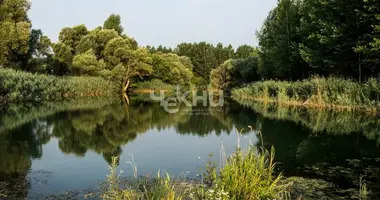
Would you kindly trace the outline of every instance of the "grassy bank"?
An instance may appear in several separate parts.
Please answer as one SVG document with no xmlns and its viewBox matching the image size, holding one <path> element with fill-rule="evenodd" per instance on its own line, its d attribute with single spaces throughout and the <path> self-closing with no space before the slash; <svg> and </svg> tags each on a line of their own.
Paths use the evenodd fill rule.
<svg viewBox="0 0 380 200">
<path fill-rule="evenodd" d="M 195 200 L 213 200 L 218 199 L 222 200 L 259 199 L 288 199 L 287 185 L 281 182 L 283 176 L 274 174 L 274 150 L 262 152 L 251 146 L 246 149 L 239 149 L 228 157 L 222 154 L 223 161 L 223 165 L 218 168 L 210 161 L 206 165 L 202 177 L 202 181 L 198 183 L 187 183 L 176 181 L 166 173 L 163 177 L 158 173 L 157 177 L 149 181 L 139 181 L 135 184 L 129 185 L 121 184 L 119 175 L 116 170 L 118 161 L 115 157 L 110 168 L 110 173 L 107 178 L 107 184 L 102 195 L 103 199 L 114 200 L 151 199 L 174 200 L 190 199 Z M 138 170 L 133 166 L 134 172 Z"/>
<path fill-rule="evenodd" d="M 99 77 L 60 77 L 48 75 L 36 74 L 8 69 L 0 69 L 0 104 L 11 103 L 40 102 L 45 101 L 60 100 L 74 97 L 97 96 L 105 96 L 110 95 L 120 89 L 118 85 Z"/>
<path fill-rule="evenodd" d="M 350 80 L 335 78 L 323 78 L 315 77 L 313 78 L 295 82 L 279 81 L 265 81 L 252 83 L 243 88 L 235 89 L 232 92 L 232 96 L 235 100 L 240 101 L 247 100 L 267 102 L 277 102 L 284 105 L 292 105 L 319 108 L 328 108 L 346 110 L 361 110 L 372 112 L 377 112 L 380 108 L 380 82 L 375 79 L 370 79 L 366 82 L 361 84 Z"/>
</svg>

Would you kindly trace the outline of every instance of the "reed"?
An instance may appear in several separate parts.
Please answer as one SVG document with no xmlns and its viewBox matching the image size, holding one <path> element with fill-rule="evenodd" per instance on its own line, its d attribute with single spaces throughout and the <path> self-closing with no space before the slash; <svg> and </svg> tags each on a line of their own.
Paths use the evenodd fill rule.
<svg viewBox="0 0 380 200">
<path fill-rule="evenodd" d="M 234 99 L 239 101 L 244 100 L 267 102 L 276 102 L 285 105 L 310 107 L 319 108 L 328 108 L 342 110 L 359 110 L 369 112 L 377 112 L 380 107 L 380 82 L 375 79 L 370 79 L 366 82 L 361 84 L 351 80 L 331 77 L 328 78 L 315 77 L 301 81 L 292 82 L 284 81 L 275 81 L 271 80 L 252 83 L 245 87 L 232 90 L 232 96 Z"/>
<path fill-rule="evenodd" d="M 202 179 L 201 183 L 197 184 L 193 182 L 186 184 L 181 184 L 166 173 L 162 178 L 160 171 L 154 180 L 149 182 L 147 181 L 139 182 L 138 186 L 132 186 L 122 189 L 120 186 L 120 181 L 119 176 L 116 171 L 117 158 L 113 158 L 110 168 L 110 174 L 107 179 L 107 186 L 102 195 L 103 199 L 108 199 L 127 200 L 131 199 L 164 200 L 179 200 L 183 199 L 202 200 L 237 200 L 282 199 L 288 199 L 289 195 L 287 190 L 288 184 L 281 183 L 283 176 L 274 172 L 276 164 L 274 160 L 275 153 L 273 148 L 269 151 L 251 146 L 249 148 L 243 149 L 238 147 L 236 151 L 229 156 L 223 156 L 224 162 L 218 169 L 211 161 L 205 163 L 205 171 L 202 175 Z"/>
<path fill-rule="evenodd" d="M 63 77 L 52 76 L 50 75 L 36 74 L 25 72 L 9 69 L 0 69 L 0 104 L 11 103 L 39 102 L 57 100 L 61 100 L 76 97 L 83 97 L 102 96 L 113 95 L 115 92 L 120 90 L 119 86 L 113 82 L 104 79 L 100 77 L 86 77 L 88 76 L 74 77 L 69 76 Z"/>
</svg>

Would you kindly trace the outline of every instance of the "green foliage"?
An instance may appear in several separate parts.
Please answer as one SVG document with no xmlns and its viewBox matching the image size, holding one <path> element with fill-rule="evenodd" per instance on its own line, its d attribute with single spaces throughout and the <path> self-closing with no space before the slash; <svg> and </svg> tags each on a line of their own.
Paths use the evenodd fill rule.
<svg viewBox="0 0 380 200">
<path fill-rule="evenodd" d="M 228 59 L 233 58 L 234 50 L 231 45 L 225 47 L 219 43 L 216 47 L 211 44 L 204 42 L 198 43 L 183 43 L 178 45 L 174 51 L 177 55 L 181 56 L 185 56 L 190 58 L 194 66 L 193 71 L 195 74 L 205 79 L 209 79 L 209 76 L 212 69 L 215 68 L 223 63 Z"/>
<path fill-rule="evenodd" d="M 137 184 L 132 186 L 132 187 L 137 189 L 124 189 L 120 188 L 120 174 L 117 174 L 118 158 L 113 156 L 112 161 L 109 167 L 110 173 L 107 177 L 106 187 L 101 196 L 105 200 L 137 200 L 141 199 L 148 200 L 182 200 L 183 196 L 182 192 L 179 192 L 179 188 L 177 183 L 173 181 L 172 177 L 166 172 L 165 177 L 161 177 L 160 171 L 158 171 L 156 178 L 149 180 L 149 177 L 145 177 L 141 180 L 137 180 Z"/>
<path fill-rule="evenodd" d="M 162 80 L 158 79 L 151 79 L 153 80 L 140 82 L 134 84 L 133 87 L 134 89 L 138 91 L 149 90 L 161 90 L 170 91 L 174 91 L 175 87 L 174 86 L 163 82 Z"/>
<path fill-rule="evenodd" d="M 276 8 L 272 10 L 265 21 L 261 30 L 257 35 L 259 40 L 261 65 L 260 66 L 260 73 L 263 78 L 278 78 L 290 80 L 303 78 L 306 72 L 304 68 L 304 64 L 298 52 L 299 37 L 297 32 L 297 28 L 299 25 L 299 19 L 300 17 L 298 12 L 299 6 L 298 7 L 299 2 L 294 0 L 280 0 Z"/>
<path fill-rule="evenodd" d="M 99 77 L 59 77 L 35 74 L 18 71 L 7 69 L 0 69 L 0 82 L 2 83 L 0 87 L 1 100 L 9 103 L 12 102 L 35 102 L 64 99 L 68 97 L 87 96 L 110 95 L 116 91 L 115 86 L 109 82 Z"/>
<path fill-rule="evenodd" d="M 68 46 L 72 49 L 73 53 L 76 48 L 77 44 L 78 45 L 82 38 L 88 34 L 88 30 L 85 25 L 77 25 L 79 26 L 75 26 L 72 28 L 69 27 L 63 28 L 59 34 L 59 41 Z"/>
<path fill-rule="evenodd" d="M 242 59 L 252 56 L 257 56 L 258 51 L 259 50 L 254 47 L 247 45 L 242 45 L 238 47 L 235 52 L 234 59 Z"/>
<path fill-rule="evenodd" d="M 232 77 L 235 69 L 232 63 L 232 60 L 228 60 L 217 68 L 212 70 L 210 76 L 210 84 L 211 88 L 224 91 L 225 92 L 231 88 L 232 81 Z"/>
<path fill-rule="evenodd" d="M 260 73 L 263 78 L 269 79 L 296 80 L 309 77 L 316 74 L 324 76 L 334 75 L 354 78 L 360 82 L 374 76 L 378 75 L 379 71 L 376 66 L 380 63 L 378 56 L 379 50 L 378 46 L 379 42 L 379 1 L 371 0 L 337 0 L 333 1 L 317 0 L 279 0 L 276 8 L 271 11 L 258 35 L 260 48 Z"/>
<path fill-rule="evenodd" d="M 152 55 L 152 59 L 153 63 L 152 63 L 154 71 L 152 75 L 153 77 L 161 80 L 170 84 L 187 85 L 187 86 L 190 84 L 193 77 L 192 71 L 192 65 L 188 58 L 184 57 L 180 57 L 174 54 L 163 54 L 160 53 Z"/>
<path fill-rule="evenodd" d="M 29 8 L 29 3 L 25 0 L 5 0 L 0 2 L 0 60 L 0 66 L 6 65 L 13 61 L 17 61 L 17 56 L 25 54 L 28 52 L 28 45 L 30 34 L 30 29 L 31 25 L 27 18 L 27 12 Z"/>
<path fill-rule="evenodd" d="M 86 52 L 87 53 L 81 54 L 79 54 L 74 57 L 72 64 L 72 68 L 71 70 L 74 75 L 88 75 L 92 76 L 97 75 L 106 67 L 104 61 L 102 60 L 97 61 L 97 58 L 92 49 L 91 49 Z"/>
<path fill-rule="evenodd" d="M 137 77 L 141 79 L 146 76 L 149 76 L 153 71 L 151 64 L 152 59 L 147 49 L 143 48 L 138 48 L 137 42 L 132 38 L 121 34 L 123 30 L 120 24 L 120 15 L 111 15 L 104 25 L 104 29 L 100 27 L 88 32 L 86 27 L 82 25 L 71 28 L 65 28 L 60 32 L 59 42 L 53 45 L 54 55 L 54 59 L 58 60 L 60 64 L 70 72 L 69 74 L 78 76 L 82 75 L 101 76 L 104 78 L 113 80 L 117 85 L 121 85 Z"/>
<path fill-rule="evenodd" d="M 233 87 L 239 86 L 245 83 L 250 82 L 256 81 L 259 79 L 258 70 L 258 57 L 251 56 L 243 59 L 229 60 L 224 63 L 218 67 L 212 70 L 210 74 L 210 85 L 212 89 L 221 90 L 225 92 L 229 92 Z"/>
<path fill-rule="evenodd" d="M 337 78 L 321 78 L 315 77 L 307 80 L 293 82 L 279 81 L 273 81 L 255 82 L 243 88 L 233 90 L 233 96 L 237 99 L 249 99 L 263 101 L 268 101 L 315 107 L 327 107 L 341 109 L 363 109 L 371 111 L 377 110 L 380 106 L 379 82 L 375 79 L 371 79 L 367 82 L 362 84 L 349 80 Z"/>
<path fill-rule="evenodd" d="M 239 59 L 233 60 L 233 64 L 235 68 L 235 72 L 233 76 L 233 80 L 235 84 L 235 86 L 239 86 L 243 84 L 252 82 L 260 80 L 260 75 L 258 74 L 259 66 L 259 59 L 258 55 L 254 56 L 250 56 L 246 58 Z"/>
<path fill-rule="evenodd" d="M 71 47 L 63 43 L 59 42 L 53 45 L 53 49 L 55 54 L 54 53 L 54 58 L 58 60 L 59 62 L 63 63 L 68 66 L 70 66 L 73 58 L 72 51 L 73 51 Z"/>
<path fill-rule="evenodd" d="M 217 173 L 214 165 L 206 164 L 206 176 L 210 177 L 209 184 L 193 185 L 185 185 L 180 187 L 181 182 L 175 181 L 167 174 L 162 178 L 159 171 L 156 179 L 151 182 L 145 181 L 139 182 L 137 186 L 130 186 L 126 189 L 120 188 L 120 178 L 116 171 L 117 163 L 117 158 L 113 158 L 110 167 L 110 173 L 107 178 L 107 186 L 102 195 L 103 199 L 155 199 L 178 200 L 182 199 L 205 200 L 218 200 L 263 199 L 283 199 L 282 194 L 286 193 L 286 185 L 280 183 L 282 175 L 274 175 L 274 149 L 272 148 L 271 152 L 266 151 L 262 152 L 257 151 L 253 146 L 247 149 L 239 149 L 226 160 L 225 166 L 220 168 L 220 174 Z"/>
<path fill-rule="evenodd" d="M 110 15 L 108 19 L 104 22 L 103 28 L 106 29 L 112 29 L 119 33 L 120 36 L 123 33 L 124 29 L 121 24 L 121 19 L 120 15 L 113 14 L 111 15 Z"/>
<path fill-rule="evenodd" d="M 239 149 L 228 158 L 224 167 L 220 169 L 220 176 L 216 183 L 228 193 L 231 200 L 246 199 L 280 199 L 281 194 L 285 192 L 286 186 L 279 183 L 282 178 L 282 175 L 274 175 L 274 169 L 275 165 L 274 158 L 274 148 L 271 149 L 271 152 L 265 151 L 260 153 L 255 147 L 251 147 L 245 150 Z"/>
</svg>

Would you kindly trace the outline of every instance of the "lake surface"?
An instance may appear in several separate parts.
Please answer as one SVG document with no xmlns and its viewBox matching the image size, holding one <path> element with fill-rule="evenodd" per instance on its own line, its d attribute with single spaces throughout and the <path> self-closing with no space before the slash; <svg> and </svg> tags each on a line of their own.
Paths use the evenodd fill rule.
<svg viewBox="0 0 380 200">
<path fill-rule="evenodd" d="M 248 103 L 243 106 L 228 100 L 224 106 L 215 108 L 199 106 L 191 107 L 180 105 L 178 112 L 171 114 L 167 112 L 157 103 L 131 98 L 131 104 L 127 105 L 117 100 L 104 98 L 95 98 L 53 103 L 45 103 L 38 106 L 12 106 L 6 112 L 0 113 L 0 195 L 11 197 L 26 197 L 32 199 L 39 195 L 50 195 L 74 190 L 78 191 L 97 188 L 105 178 L 108 172 L 108 166 L 113 156 L 120 156 L 119 169 L 123 171 L 123 176 L 133 176 L 133 170 L 127 162 L 132 160 L 137 166 L 139 175 L 155 175 L 159 169 L 178 175 L 184 172 L 190 180 L 198 176 L 209 154 L 214 154 L 213 158 L 218 164 L 221 147 L 228 153 L 235 150 L 239 136 L 241 146 L 261 145 L 261 140 L 257 133 L 261 130 L 265 148 L 275 147 L 278 170 L 288 177 L 295 176 L 306 178 L 311 182 L 306 182 L 315 194 L 316 200 L 322 196 L 339 196 L 344 199 L 354 198 L 359 188 L 359 180 L 362 175 L 373 198 L 380 194 L 380 121 L 377 116 L 346 112 L 342 113 L 291 108 L 284 108 L 277 105 L 265 105 Z M 238 135 L 237 129 L 243 129 L 242 134 Z M 252 133 L 248 128 L 248 124 L 253 127 Z"/>
</svg>

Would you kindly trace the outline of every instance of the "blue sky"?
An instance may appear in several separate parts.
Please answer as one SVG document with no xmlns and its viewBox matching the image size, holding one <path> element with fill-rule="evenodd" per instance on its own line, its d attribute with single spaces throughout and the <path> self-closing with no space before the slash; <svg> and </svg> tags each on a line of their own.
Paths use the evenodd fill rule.
<svg viewBox="0 0 380 200">
<path fill-rule="evenodd" d="M 277 0 L 107 0 L 32 0 L 32 5 L 29 15 L 33 24 L 33 28 L 40 29 L 54 41 L 58 40 L 59 31 L 64 27 L 84 24 L 90 29 L 94 28 L 103 24 L 104 20 L 112 13 L 120 14 L 122 18 L 125 31 L 129 36 L 133 37 L 138 41 L 140 45 L 152 45 L 156 46 L 161 45 L 173 47 L 182 42 L 192 42 L 207 41 L 215 44 L 221 42 L 224 44 L 231 44 L 235 47 L 244 44 L 257 45 L 257 40 L 255 34 L 256 30 L 259 30 L 269 11 L 275 7 Z"/>
</svg>

